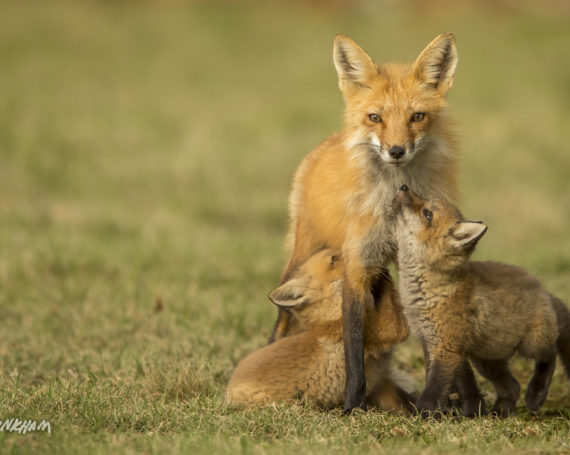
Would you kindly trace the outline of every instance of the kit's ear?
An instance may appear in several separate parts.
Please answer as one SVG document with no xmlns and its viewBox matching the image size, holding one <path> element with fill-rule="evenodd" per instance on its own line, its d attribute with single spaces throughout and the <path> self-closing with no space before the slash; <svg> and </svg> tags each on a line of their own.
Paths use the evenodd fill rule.
<svg viewBox="0 0 570 455">
<path fill-rule="evenodd" d="M 281 307 L 294 308 L 307 302 L 307 298 L 305 293 L 307 289 L 306 286 L 303 286 L 299 279 L 293 278 L 271 291 L 268 298 L 275 304 Z"/>
<path fill-rule="evenodd" d="M 369 55 L 357 44 L 347 36 L 338 34 L 334 39 L 333 52 L 333 57 L 334 63 L 339 79 L 339 87 L 345 95 L 352 90 L 365 86 L 378 74 L 378 68 Z"/>
<path fill-rule="evenodd" d="M 451 233 L 453 240 L 453 246 L 462 249 L 467 249 L 474 248 L 478 241 L 485 233 L 487 229 L 487 226 L 481 222 L 475 221 L 466 221 L 458 224 Z"/>
<path fill-rule="evenodd" d="M 416 76 L 426 84 L 445 94 L 452 87 L 458 59 L 455 38 L 452 33 L 444 33 L 435 38 L 419 55 L 413 65 L 413 70 Z"/>
</svg>

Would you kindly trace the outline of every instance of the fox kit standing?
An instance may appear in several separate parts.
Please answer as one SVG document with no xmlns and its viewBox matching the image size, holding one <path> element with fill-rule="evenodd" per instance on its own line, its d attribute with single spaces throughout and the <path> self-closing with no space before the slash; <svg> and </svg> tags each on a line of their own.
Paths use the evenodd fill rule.
<svg viewBox="0 0 570 455">
<path fill-rule="evenodd" d="M 290 220 L 289 243 L 292 247 L 292 253 L 281 279 L 284 284 L 308 258 L 323 248 L 341 249 L 344 261 L 342 318 L 343 322 L 343 338 L 346 366 L 345 413 L 356 407 L 366 408 L 366 396 L 363 349 L 363 319 L 366 296 L 380 271 L 396 256 L 390 205 L 393 195 L 403 182 L 426 195 L 452 200 L 455 194 L 456 148 L 446 112 L 446 94 L 452 85 L 457 62 L 457 55 L 454 35 L 447 33 L 436 37 L 421 53 L 412 65 L 390 64 L 378 67 L 364 50 L 348 37 L 339 35 L 335 38 L 333 57 L 346 107 L 343 132 L 332 136 L 322 143 L 303 160 L 296 173 L 290 198 Z M 270 342 L 296 332 L 296 322 L 281 309 Z"/>
<path fill-rule="evenodd" d="M 455 380 L 471 400 L 479 396 L 467 360 L 467 356 L 485 378 L 492 382 L 498 396 L 492 411 L 504 416 L 513 412 L 520 393 L 520 386 L 509 370 L 508 359 L 517 352 L 536 361 L 534 375 L 529 383 L 525 398 L 527 406 L 532 412 L 538 410 L 545 401 L 555 366 L 557 350 L 568 374 L 570 374 L 570 314 L 564 304 L 545 290 L 537 279 L 518 267 L 492 262 L 470 262 L 469 257 L 487 228 L 482 223 L 466 221 L 455 207 L 441 200 L 424 200 L 403 185 L 394 198 L 394 207 L 397 214 L 398 267 L 400 276 L 400 292 L 407 317 L 413 332 L 423 341 L 426 360 L 426 387 L 415 405 L 421 411 L 434 411 L 446 402 L 450 384 Z M 465 413 L 477 413 L 477 403 L 471 402 L 471 407 Z"/>
<path fill-rule="evenodd" d="M 289 281 L 275 289 L 270 295 L 274 303 L 293 312 L 304 332 L 281 339 L 252 353 L 238 364 L 230 381 L 227 392 L 227 401 L 233 405 L 251 405 L 273 401 L 289 401 L 301 399 L 330 408 L 342 405 L 345 376 L 341 318 L 343 261 L 338 254 L 330 250 L 323 250 L 307 260 Z M 368 402 L 385 410 L 397 410 L 408 405 L 409 396 L 397 386 L 390 364 L 392 346 L 406 338 L 409 332 L 396 291 L 386 273 L 383 294 L 376 303 L 370 291 L 365 301 L 366 322 L 364 337 L 366 372 Z"/>
</svg>

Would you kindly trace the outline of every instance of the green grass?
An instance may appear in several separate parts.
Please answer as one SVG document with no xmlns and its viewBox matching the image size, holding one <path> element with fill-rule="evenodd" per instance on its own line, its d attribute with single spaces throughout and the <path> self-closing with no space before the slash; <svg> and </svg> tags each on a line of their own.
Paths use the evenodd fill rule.
<svg viewBox="0 0 570 455">
<path fill-rule="evenodd" d="M 568 10 L 555 2 L 532 6 L 424 6 L 420 3 L 358 2 L 349 7 L 290 3 L 181 3 L 89 2 L 12 2 L 0 4 L 0 321 L 0 418 L 50 420 L 53 434 L 0 434 L 1 453 L 317 453 L 321 452 L 436 453 L 570 453 L 569 388 L 558 368 L 548 400 L 538 416 L 530 416 L 521 404 L 518 416 L 501 421 L 489 419 L 425 422 L 372 412 L 348 418 L 306 407 L 270 407 L 249 411 L 233 411 L 223 407 L 223 390 L 237 361 L 267 340 L 276 312 L 265 296 L 275 286 L 286 258 L 282 249 L 289 184 L 296 165 L 320 140 L 339 128 L 342 104 L 331 59 L 332 38 L 337 31 L 351 35 L 379 60 L 411 60 L 438 32 L 455 31 L 461 59 L 450 101 L 462 135 L 463 152 L 461 172 L 462 208 L 467 216 L 484 220 L 490 226 L 476 257 L 516 262 L 537 274 L 551 291 L 570 302 L 570 156 L 567 145 L 570 77 Z M 411 338 L 397 350 L 397 364 L 422 383 L 423 359 L 417 342 Z M 531 375 L 531 363 L 517 359 L 512 366 L 524 384 Z M 481 383 L 490 402 L 492 389 Z"/>
</svg>

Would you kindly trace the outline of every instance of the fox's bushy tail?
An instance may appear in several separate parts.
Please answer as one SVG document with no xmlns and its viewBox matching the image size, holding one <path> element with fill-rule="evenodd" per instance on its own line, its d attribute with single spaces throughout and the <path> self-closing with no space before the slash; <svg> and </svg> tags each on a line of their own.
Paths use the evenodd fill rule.
<svg viewBox="0 0 570 455">
<path fill-rule="evenodd" d="M 570 378 L 570 312 L 566 305 L 558 298 L 554 296 L 551 296 L 552 304 L 556 314 L 558 323 L 559 335 L 557 342 L 557 347 L 558 353 L 565 370 L 567 377 Z"/>
</svg>

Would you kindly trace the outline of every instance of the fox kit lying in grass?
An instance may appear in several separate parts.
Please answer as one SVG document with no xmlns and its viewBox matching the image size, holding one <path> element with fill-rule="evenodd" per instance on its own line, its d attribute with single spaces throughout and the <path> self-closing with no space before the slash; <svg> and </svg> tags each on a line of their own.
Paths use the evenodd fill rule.
<svg viewBox="0 0 570 455">
<path fill-rule="evenodd" d="M 227 391 L 227 401 L 233 405 L 252 405 L 265 402 L 303 400 L 330 408 L 342 405 L 345 380 L 344 355 L 342 341 L 342 283 L 343 261 L 339 254 L 330 250 L 324 250 L 310 257 L 288 281 L 271 292 L 270 297 L 276 305 L 291 311 L 300 325 L 302 332 L 279 340 L 252 353 L 239 363 L 231 377 Z M 364 343 L 368 403 L 385 410 L 398 410 L 408 405 L 409 397 L 396 383 L 396 377 L 391 367 L 391 347 L 406 338 L 409 334 L 398 296 L 386 271 L 382 295 L 375 301 L 371 293 L 366 296 L 365 307 L 367 321 L 365 326 Z"/>
<path fill-rule="evenodd" d="M 309 257 L 324 248 L 341 249 L 344 262 L 343 289 L 343 339 L 346 361 L 345 412 L 357 407 L 366 408 L 363 347 L 363 320 L 365 298 L 375 278 L 395 257 L 396 251 L 390 215 L 390 205 L 393 195 L 402 183 L 429 196 L 451 200 L 455 197 L 456 147 L 446 109 L 446 94 L 452 85 L 457 62 L 457 54 L 454 36 L 447 32 L 435 38 L 420 54 L 412 65 L 388 64 L 378 67 L 366 52 L 347 36 L 337 35 L 334 42 L 333 57 L 346 107 L 342 132 L 329 137 L 304 159 L 296 173 L 290 198 L 290 219 L 289 242 L 293 249 L 280 283 L 284 284 Z M 281 310 L 269 342 L 297 332 L 288 313 Z"/>
<path fill-rule="evenodd" d="M 424 200 L 403 185 L 394 197 L 393 204 L 397 219 L 398 262 L 400 278 L 399 287 L 405 314 L 412 330 L 423 343 L 426 361 L 426 387 L 415 405 L 419 411 L 434 411 L 446 402 L 450 385 L 455 379 L 464 395 L 464 412 L 470 414 L 477 412 L 479 396 L 467 359 L 471 361 L 483 376 L 492 382 L 497 394 L 497 399 L 492 411 L 502 416 L 513 412 L 520 393 L 520 386 L 509 370 L 507 361 L 516 352 L 535 360 L 535 370 L 525 396 L 527 407 L 532 411 L 538 410 L 545 401 L 555 366 L 557 351 L 560 356 L 567 374 L 570 374 L 570 313 L 563 303 L 544 289 L 536 278 L 519 268 L 501 263 L 469 261 L 470 255 L 487 228 L 484 224 L 464 220 L 461 214 L 452 204 L 439 200 Z"/>
</svg>

